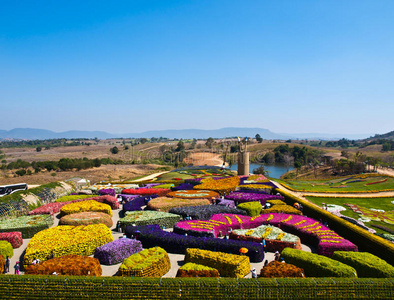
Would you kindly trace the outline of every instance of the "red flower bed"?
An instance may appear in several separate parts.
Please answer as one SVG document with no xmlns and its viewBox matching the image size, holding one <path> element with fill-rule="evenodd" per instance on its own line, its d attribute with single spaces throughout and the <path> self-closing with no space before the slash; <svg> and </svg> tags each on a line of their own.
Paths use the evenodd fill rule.
<svg viewBox="0 0 394 300">
<path fill-rule="evenodd" d="M 23 243 L 22 234 L 21 232 L 3 232 L 5 233 L 0 233 L 0 240 L 4 240 L 9 242 L 12 246 L 15 250 L 15 248 L 19 248 Z"/>
</svg>

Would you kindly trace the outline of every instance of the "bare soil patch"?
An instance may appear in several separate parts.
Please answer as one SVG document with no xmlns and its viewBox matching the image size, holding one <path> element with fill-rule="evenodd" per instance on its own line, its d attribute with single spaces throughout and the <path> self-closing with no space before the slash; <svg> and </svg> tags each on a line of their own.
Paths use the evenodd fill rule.
<svg viewBox="0 0 394 300">
<path fill-rule="evenodd" d="M 208 152 L 193 152 L 195 153 L 190 153 L 188 157 L 184 160 L 186 164 L 192 164 L 196 166 L 202 165 L 217 166 L 222 166 L 223 162 L 223 159 L 222 159 L 220 154 Z"/>
</svg>

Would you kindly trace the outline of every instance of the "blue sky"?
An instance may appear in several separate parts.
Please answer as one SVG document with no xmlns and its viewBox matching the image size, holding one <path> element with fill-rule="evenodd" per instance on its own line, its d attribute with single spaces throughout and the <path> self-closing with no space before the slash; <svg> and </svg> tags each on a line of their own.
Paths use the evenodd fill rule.
<svg viewBox="0 0 394 300">
<path fill-rule="evenodd" d="M 394 130 L 394 1 L 331 0 L 243 1 L 184 0 L 176 1 L 30 1 L 0 1 L 0 96 L 3 114 L 0 119 L 0 129 L 8 130 L 19 127 L 42 128 L 56 131 L 77 130 L 101 130 L 114 133 L 138 132 L 160 129 L 215 129 L 225 127 L 259 127 L 282 133 L 383 133 Z"/>
</svg>

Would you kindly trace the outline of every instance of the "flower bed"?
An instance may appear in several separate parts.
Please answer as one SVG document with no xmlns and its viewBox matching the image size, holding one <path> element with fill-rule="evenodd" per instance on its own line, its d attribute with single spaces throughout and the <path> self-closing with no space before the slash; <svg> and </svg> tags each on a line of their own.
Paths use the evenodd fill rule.
<svg viewBox="0 0 394 300">
<path fill-rule="evenodd" d="M 244 241 L 228 240 L 205 237 L 186 236 L 182 234 L 178 234 L 173 232 L 168 232 L 163 230 L 157 225 L 148 225 L 144 226 L 126 226 L 126 233 L 127 237 L 138 234 L 138 238 L 142 243 L 144 248 L 159 246 L 165 249 L 167 252 L 172 253 L 185 254 L 187 248 L 197 248 L 215 251 L 218 251 L 235 254 L 239 254 L 239 248 L 247 248 L 248 252 L 246 254 L 252 262 L 261 262 L 264 258 L 264 250 L 262 245 L 257 243 Z"/>
<path fill-rule="evenodd" d="M 0 274 L 3 274 L 5 270 L 5 259 L 2 254 L 1 256 L 0 254 Z"/>
<path fill-rule="evenodd" d="M 101 203 L 109 205 L 111 208 L 112 209 L 119 209 L 119 203 L 117 199 L 117 198 L 114 197 L 109 195 L 103 195 L 105 196 L 100 196 L 92 197 L 91 200 L 94 200 Z M 87 200 L 89 199 L 84 199 Z"/>
<path fill-rule="evenodd" d="M 44 261 L 49 258 L 52 250 L 55 257 L 59 257 L 63 255 L 74 254 L 84 255 L 88 256 L 94 253 L 95 248 L 103 245 L 113 240 L 110 229 L 103 224 L 94 224 L 96 225 L 78 226 L 69 226 L 67 225 L 50 228 L 39 232 L 31 239 L 26 249 L 26 252 L 24 258 L 24 265 L 30 264 L 34 258 Z"/>
<path fill-rule="evenodd" d="M 24 239 L 33 237 L 36 233 L 40 231 L 48 228 L 53 225 L 53 218 L 49 215 L 35 215 L 31 216 L 23 216 L 15 218 L 11 218 L 0 221 L 0 231 L 5 232 L 14 232 L 18 231 L 21 232 Z"/>
<path fill-rule="evenodd" d="M 197 190 L 199 191 L 193 190 L 179 190 L 177 191 L 171 192 L 167 195 L 170 197 L 188 199 L 199 199 L 203 198 L 208 199 L 217 198 L 220 196 L 217 192 L 205 190 Z"/>
<path fill-rule="evenodd" d="M 31 265 L 25 266 L 25 274 L 40 275 L 52 275 L 55 271 L 57 275 L 85 276 L 102 276 L 102 269 L 99 261 L 95 258 L 88 257 L 79 255 L 72 255 L 66 255 L 62 257 L 53 258 L 35 265 Z"/>
<path fill-rule="evenodd" d="M 217 204 L 218 205 L 227 206 L 225 207 L 235 208 L 236 206 L 235 207 L 235 202 L 233 200 L 221 199 L 220 200 Z"/>
<path fill-rule="evenodd" d="M 212 203 L 207 199 L 189 199 L 173 198 L 163 197 L 159 197 L 153 199 L 148 202 L 147 207 L 148 209 L 167 212 L 172 208 L 184 207 L 193 206 L 209 205 Z"/>
<path fill-rule="evenodd" d="M 236 191 L 231 193 L 224 198 L 232 200 L 234 200 L 237 204 L 241 203 L 254 201 L 258 201 L 264 205 L 268 200 L 273 200 L 275 199 L 280 200 L 284 200 L 283 196 L 277 195 L 270 195 L 263 193 L 259 193 L 240 191 Z"/>
<path fill-rule="evenodd" d="M 140 188 L 138 189 L 124 189 L 122 192 L 122 194 L 128 194 L 144 196 L 158 195 L 159 196 L 165 196 L 171 191 L 168 189 L 162 189 L 144 188 Z"/>
<path fill-rule="evenodd" d="M 271 261 L 268 265 L 261 269 L 260 276 L 260 277 L 271 278 L 277 278 L 298 277 L 305 277 L 303 269 L 295 266 L 291 264 L 283 263 L 276 261 Z"/>
<path fill-rule="evenodd" d="M 190 216 L 194 220 L 206 220 L 210 219 L 213 215 L 222 213 L 243 215 L 247 215 L 246 211 L 240 209 L 228 207 L 220 205 L 211 205 L 207 206 L 194 206 L 188 207 L 172 208 L 168 212 L 180 215 L 184 218 Z"/>
<path fill-rule="evenodd" d="M 126 216 L 120 219 L 119 221 L 123 230 L 129 225 L 133 225 L 133 224 L 138 226 L 156 224 L 160 226 L 160 227 L 171 228 L 178 222 L 182 219 L 179 215 L 165 212 L 151 211 L 135 211 L 133 212 L 126 212 Z"/>
<path fill-rule="evenodd" d="M 245 210 L 249 216 L 253 217 L 258 215 L 260 214 L 262 210 L 262 206 L 260 202 L 255 201 L 253 202 L 245 202 L 238 205 L 237 208 L 240 209 Z"/>
<path fill-rule="evenodd" d="M 217 192 L 221 195 L 229 194 L 230 192 L 235 190 L 238 185 L 239 185 L 240 181 L 239 177 L 235 176 L 231 177 L 230 177 L 222 179 L 218 179 L 216 180 L 212 178 L 207 178 L 202 180 L 200 184 L 193 187 L 193 189 L 198 190 L 209 190 Z"/>
<path fill-rule="evenodd" d="M 193 263 L 202 264 L 214 268 L 218 270 L 221 276 L 225 277 L 229 277 L 242 278 L 248 274 L 249 274 L 251 265 L 250 264 L 249 257 L 242 255 L 237 255 L 220 252 L 216 252 L 204 250 L 194 248 L 190 248 L 186 250 L 185 261 L 187 263 L 191 262 Z"/>
<path fill-rule="evenodd" d="M 4 240 L 9 242 L 15 250 L 15 248 L 18 248 L 23 244 L 22 233 L 17 231 L 18 232 L 4 232 L 0 233 L 0 240 Z"/>
<path fill-rule="evenodd" d="M 98 194 L 101 196 L 107 195 L 115 197 L 116 195 L 115 189 L 110 189 L 106 188 L 108 189 L 102 189 L 98 190 Z"/>
<path fill-rule="evenodd" d="M 125 203 L 123 205 L 123 211 L 138 211 L 142 210 L 142 207 L 146 205 L 145 202 L 145 197 L 136 196 L 138 197 L 131 199 Z"/>
<path fill-rule="evenodd" d="M 263 191 L 267 193 L 270 193 L 273 188 L 273 186 L 265 183 L 263 184 L 250 184 L 240 185 L 239 188 L 243 190 L 256 190 Z"/>
<path fill-rule="evenodd" d="M 75 200 L 85 199 L 93 197 L 90 195 L 68 195 L 59 198 L 54 201 L 57 202 L 67 202 Z"/>
<path fill-rule="evenodd" d="M 332 258 L 343 263 L 352 267 L 356 270 L 359 277 L 372 278 L 394 278 L 394 267 L 378 257 L 372 254 L 365 252 L 355 252 L 337 251 L 333 254 Z"/>
<path fill-rule="evenodd" d="M 113 226 L 113 222 L 111 217 L 108 214 L 100 212 L 79 212 L 81 213 L 77 213 L 63 216 L 59 221 L 59 225 L 68 225 L 75 226 L 84 225 L 99 224 L 103 224 L 110 228 Z"/>
<path fill-rule="evenodd" d="M 111 216 L 112 216 L 112 212 L 111 207 L 107 204 L 101 203 L 94 200 L 85 200 L 85 201 L 68 204 L 62 207 L 60 211 L 62 216 L 63 215 L 73 214 L 77 213 L 82 212 L 93 212 L 91 211 L 97 212 L 101 212 L 106 213 Z"/>
<path fill-rule="evenodd" d="M 230 239 L 246 241 L 251 241 L 261 243 L 263 238 L 265 239 L 266 251 L 274 252 L 277 251 L 281 252 L 284 248 L 288 247 L 301 250 L 302 248 L 300 239 L 298 236 L 284 232 L 280 228 L 269 225 L 262 225 L 258 227 L 251 229 L 238 229 L 232 230 L 229 235 Z"/>
<path fill-rule="evenodd" d="M 170 260 L 168 255 L 166 251 L 159 247 L 153 247 L 155 248 L 146 249 L 132 255 L 123 261 L 122 265 L 119 268 L 119 274 L 122 276 L 149 277 L 160 277 L 166 274 L 170 270 L 171 266 Z"/>
<path fill-rule="evenodd" d="M 101 264 L 108 265 L 112 265 L 120 263 L 125 259 L 134 254 L 143 250 L 141 242 L 136 240 L 124 238 L 120 238 L 120 239 L 110 242 L 106 244 L 95 249 L 94 257 L 98 259 Z"/>
<path fill-rule="evenodd" d="M 302 212 L 299 210 L 289 205 L 273 205 L 273 206 L 267 209 L 265 209 L 262 211 L 264 214 L 273 213 L 282 213 L 298 215 L 302 215 Z"/>
<path fill-rule="evenodd" d="M 11 258 L 14 254 L 12 244 L 7 241 L 2 241 L 4 240 L 0 241 L 0 255 L 2 255 L 5 259 L 7 256 Z"/>
<path fill-rule="evenodd" d="M 172 187 L 171 190 L 171 191 L 188 190 L 193 190 L 193 186 L 195 185 L 188 183 L 183 183 L 177 186 Z"/>
<path fill-rule="evenodd" d="M 191 263 L 187 263 L 182 266 L 182 267 L 178 269 L 176 276 L 177 277 L 219 277 L 219 273 L 217 269 L 206 266 L 199 264 Z"/>
<path fill-rule="evenodd" d="M 286 205 L 286 202 L 283 201 L 278 199 L 270 199 L 265 202 L 272 204 L 270 205 Z"/>
<path fill-rule="evenodd" d="M 352 267 L 330 258 L 316 254 L 290 248 L 286 248 L 282 251 L 281 255 L 287 263 L 293 264 L 305 270 L 305 275 L 308 277 L 357 277 L 357 271 Z"/>
<path fill-rule="evenodd" d="M 213 236 L 217 237 L 219 234 L 223 235 L 227 233 L 230 228 L 234 229 L 238 229 L 242 228 L 247 229 L 254 228 L 264 224 L 270 224 L 274 226 L 279 227 L 286 232 L 294 234 L 300 237 L 302 243 L 313 244 L 317 249 L 317 253 L 330 257 L 334 251 L 358 251 L 358 247 L 349 241 L 341 237 L 332 230 L 313 219 L 303 216 L 278 213 L 266 214 L 254 217 L 250 217 L 237 215 L 221 214 L 213 215 L 209 221 L 196 220 L 186 221 L 181 221 L 174 226 L 174 232 L 183 233 L 200 236 Z"/>
</svg>

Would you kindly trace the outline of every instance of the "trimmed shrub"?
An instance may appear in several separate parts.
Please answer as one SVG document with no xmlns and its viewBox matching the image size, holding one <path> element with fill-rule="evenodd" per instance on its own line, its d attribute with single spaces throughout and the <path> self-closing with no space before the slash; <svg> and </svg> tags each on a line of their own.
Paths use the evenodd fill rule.
<svg viewBox="0 0 394 300">
<path fill-rule="evenodd" d="M 163 197 L 167 195 L 170 191 L 169 189 L 162 189 L 144 188 L 140 188 L 138 189 L 126 189 L 122 190 L 122 194 L 128 194 L 144 196 L 148 196 L 157 195 L 161 197 Z"/>
<path fill-rule="evenodd" d="M 17 232 L 17 231 L 21 232 L 24 239 L 31 238 L 38 232 L 42 230 L 46 229 L 53 225 L 53 218 L 49 215 L 35 215 L 31 216 L 23 216 L 15 218 L 11 218 L 0 221 L 0 230 L 3 232 Z"/>
<path fill-rule="evenodd" d="M 301 277 L 305 277 L 303 268 L 299 268 L 291 264 L 283 263 L 276 261 L 271 261 L 268 265 L 261 269 L 260 273 L 260 277 L 271 278 Z"/>
<path fill-rule="evenodd" d="M 352 267 L 356 270 L 359 277 L 378 278 L 394 278 L 394 267 L 378 257 L 372 254 L 365 252 L 353 252 L 339 251 L 335 251 L 332 257 L 334 259 L 348 265 Z"/>
<path fill-rule="evenodd" d="M 95 258 L 77 255 L 66 255 L 66 256 L 54 258 L 35 265 L 29 265 L 25 267 L 25 274 L 40 275 L 51 275 L 55 272 L 59 275 L 89 276 L 102 276 L 102 269 L 99 261 Z"/>
<path fill-rule="evenodd" d="M 194 186 L 193 189 L 198 190 L 209 190 L 214 191 L 220 194 L 221 195 L 229 194 L 230 192 L 235 191 L 236 187 L 239 185 L 240 181 L 239 177 L 235 176 L 231 176 L 233 177 L 222 178 L 224 179 L 218 179 L 216 180 L 210 177 L 205 179 L 201 180 L 201 184 Z"/>
<path fill-rule="evenodd" d="M 5 259 L 3 255 L 0 255 L 0 274 L 3 274 L 5 270 Z"/>
<path fill-rule="evenodd" d="M 252 262 L 261 262 L 264 258 L 264 250 L 262 245 L 258 243 L 244 241 L 228 240 L 206 237 L 201 237 L 187 236 L 162 230 L 158 225 L 148 225 L 144 226 L 126 226 L 126 233 L 127 237 L 138 234 L 138 238 L 142 243 L 144 248 L 159 246 L 166 250 L 167 252 L 172 253 L 185 254 L 187 248 L 197 248 L 215 251 L 218 251 L 235 254 L 239 254 L 239 248 L 246 248 L 249 250 L 246 254 Z"/>
<path fill-rule="evenodd" d="M 85 200 L 85 201 L 74 203 L 68 204 L 62 207 L 60 211 L 62 215 L 66 215 L 73 214 L 81 212 L 86 212 L 90 211 L 107 213 L 108 215 L 112 216 L 112 211 L 111 207 L 107 204 L 101 203 L 94 200 Z"/>
<path fill-rule="evenodd" d="M 249 216 L 253 217 L 258 215 L 260 214 L 262 210 L 262 206 L 260 202 L 254 201 L 256 202 L 247 202 L 239 204 L 237 207 L 239 209 L 245 210 Z"/>
<path fill-rule="evenodd" d="M 98 194 L 101 196 L 107 195 L 115 197 L 116 194 L 115 189 L 100 189 L 99 191 L 98 189 Z"/>
<path fill-rule="evenodd" d="M 219 277 L 219 273 L 217 269 L 206 266 L 199 264 L 191 263 L 187 263 L 182 266 L 182 267 L 178 269 L 176 276 L 177 277 Z"/>
<path fill-rule="evenodd" d="M 273 213 L 282 213 L 298 215 L 302 215 L 302 212 L 299 210 L 289 205 L 274 205 L 270 208 L 262 210 L 264 214 Z"/>
<path fill-rule="evenodd" d="M 4 240 L 10 242 L 13 248 L 18 248 L 23 244 L 22 233 L 20 232 L 4 232 L 0 233 L 0 240 Z"/>
<path fill-rule="evenodd" d="M 241 255 L 237 255 L 220 252 L 215 252 L 211 251 L 192 248 L 186 250 L 185 261 L 186 263 L 193 262 L 191 263 L 202 264 L 214 268 L 218 270 L 221 276 L 226 277 L 231 277 L 242 278 L 248 274 L 249 274 L 251 265 L 250 264 L 249 257 Z"/>
<path fill-rule="evenodd" d="M 156 224 L 160 226 L 160 227 L 171 228 L 178 222 L 182 219 L 179 215 L 164 212 L 150 211 L 136 211 L 134 212 L 126 212 L 126 216 L 120 219 L 119 221 L 123 230 L 129 225 L 133 225 L 134 224 L 138 226 Z"/>
<path fill-rule="evenodd" d="M 145 197 L 140 197 L 138 196 L 134 198 L 129 200 L 123 204 L 123 211 L 141 211 L 143 206 L 147 205 L 146 204 L 145 201 Z"/>
<path fill-rule="evenodd" d="M 219 205 L 211 205 L 207 206 L 195 206 L 187 207 L 173 208 L 168 211 L 171 213 L 181 215 L 184 219 L 188 216 L 192 217 L 193 220 L 206 220 L 210 219 L 213 215 L 218 214 L 230 214 L 247 215 L 247 212 L 243 210 Z"/>
<path fill-rule="evenodd" d="M 235 208 L 236 206 L 235 207 L 235 202 L 232 200 L 222 199 L 221 198 L 217 204 L 218 205 L 227 206 L 225 207 Z"/>
<path fill-rule="evenodd" d="M 266 202 L 271 204 L 272 205 L 286 205 L 286 202 L 285 202 L 281 200 L 275 199 L 271 199 L 273 200 L 267 200 Z"/>
<path fill-rule="evenodd" d="M 172 208 L 184 207 L 200 205 L 210 205 L 211 203 L 209 200 L 205 199 L 195 199 L 189 200 L 191 199 L 171 198 L 163 197 L 159 197 L 154 199 L 153 199 L 148 202 L 147 207 L 148 209 L 162 211 L 167 212 Z"/>
<path fill-rule="evenodd" d="M 13 257 L 14 254 L 12 245 L 7 241 L 0 241 L 0 256 L 1 254 L 4 258 L 5 257 L 9 256 L 10 258 Z"/>
<path fill-rule="evenodd" d="M 63 216 L 59 221 L 59 225 L 68 225 L 75 226 L 84 225 L 99 224 L 103 224 L 110 228 L 113 226 L 113 222 L 111 217 L 108 214 L 100 212 L 79 212 L 81 213 L 77 213 Z"/>
<path fill-rule="evenodd" d="M 140 241 L 131 239 L 123 238 L 114 241 L 106 244 L 95 249 L 94 257 L 98 259 L 101 264 L 108 265 L 112 265 L 120 263 L 131 255 L 136 253 L 142 251 L 142 245 Z"/>
<path fill-rule="evenodd" d="M 119 268 L 119 274 L 122 276 L 149 277 L 160 277 L 166 274 L 170 270 L 171 266 L 169 257 L 166 251 L 159 247 L 153 247 L 155 248 L 146 249 L 132 255 L 123 261 L 123 262 Z"/>
<path fill-rule="evenodd" d="M 357 271 L 352 267 L 330 258 L 316 254 L 290 248 L 286 248 L 282 251 L 281 255 L 287 263 L 293 264 L 300 268 L 304 269 L 306 276 L 311 277 L 357 277 Z"/>
<path fill-rule="evenodd" d="M 24 265 L 28 265 L 32 262 L 34 258 L 39 259 L 42 261 L 48 260 L 53 250 L 54 257 L 61 257 L 62 255 L 75 254 L 88 256 L 94 254 L 95 248 L 103 245 L 113 240 L 110 229 L 103 224 L 93 224 L 95 225 L 79 226 L 69 226 L 67 225 L 50 228 L 37 233 L 30 241 L 26 249 L 26 252 L 24 258 Z"/>
</svg>

